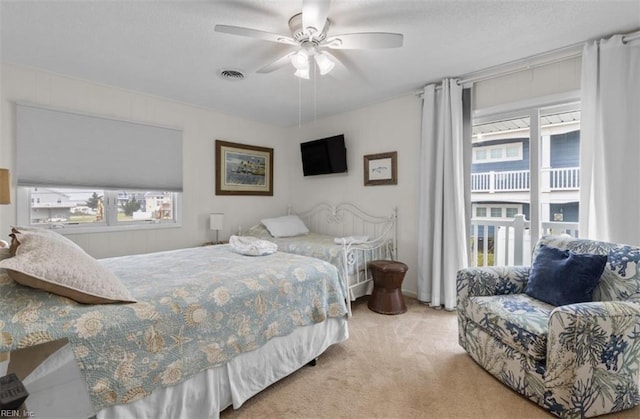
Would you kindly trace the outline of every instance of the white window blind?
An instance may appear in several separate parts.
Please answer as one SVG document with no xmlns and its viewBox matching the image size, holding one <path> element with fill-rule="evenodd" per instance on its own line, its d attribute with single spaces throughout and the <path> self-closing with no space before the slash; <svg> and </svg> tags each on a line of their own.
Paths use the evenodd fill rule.
<svg viewBox="0 0 640 419">
<path fill-rule="evenodd" d="M 17 108 L 17 181 L 19 186 L 68 186 L 169 191 L 182 192 L 182 134 L 181 130 L 86 115 L 19 104 Z"/>
</svg>

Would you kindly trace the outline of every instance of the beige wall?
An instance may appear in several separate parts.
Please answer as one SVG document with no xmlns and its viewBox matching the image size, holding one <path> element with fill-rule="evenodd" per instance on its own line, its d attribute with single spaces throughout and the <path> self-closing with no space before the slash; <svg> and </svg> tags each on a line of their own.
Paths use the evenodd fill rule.
<svg viewBox="0 0 640 419">
<path fill-rule="evenodd" d="M 160 98 L 16 66 L 3 64 L 1 76 L 1 107 L 2 119 L 0 149 L 0 167 L 10 168 L 14 174 L 15 138 L 15 102 L 25 102 L 55 108 L 183 129 L 183 173 L 184 185 L 182 227 L 178 228 L 70 235 L 69 237 L 95 257 L 106 257 L 171 249 L 199 245 L 215 236 L 208 228 L 208 213 L 221 212 L 225 214 L 225 230 L 220 232 L 221 239 L 236 232 L 239 226 L 247 227 L 257 222 L 260 218 L 285 211 L 289 200 L 289 190 L 287 166 L 280 156 L 286 155 L 285 129 L 258 123 Z M 214 195 L 214 139 L 271 147 L 276 157 L 274 179 L 274 197 L 228 197 Z M 5 238 L 10 225 L 16 224 L 15 187 L 12 193 L 13 205 L 0 207 L 0 228 Z"/>
<path fill-rule="evenodd" d="M 294 146 L 290 148 L 289 169 L 292 205 L 298 210 L 308 209 L 313 203 L 325 201 L 335 204 L 342 202 L 352 202 L 376 215 L 391 214 L 394 207 L 398 206 L 398 257 L 410 267 L 402 287 L 409 293 L 415 294 L 417 289 L 417 216 L 419 183 L 419 149 L 421 118 L 421 100 L 412 93 L 402 97 L 324 119 L 290 130 L 288 137 Z M 344 133 L 347 150 L 348 173 L 303 177 L 298 143 Z M 398 185 L 364 186 L 364 176 L 363 155 L 398 151 Z"/>
</svg>

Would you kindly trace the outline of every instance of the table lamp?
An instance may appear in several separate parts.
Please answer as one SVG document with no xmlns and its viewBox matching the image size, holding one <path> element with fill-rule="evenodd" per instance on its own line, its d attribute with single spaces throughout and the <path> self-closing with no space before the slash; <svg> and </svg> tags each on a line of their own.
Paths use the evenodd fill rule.
<svg viewBox="0 0 640 419">
<path fill-rule="evenodd" d="M 219 244 L 219 237 L 218 239 L 219 230 L 223 229 L 224 218 L 224 214 L 222 213 L 213 213 L 215 214 L 210 214 L 210 230 L 215 230 L 216 232 L 215 240 L 214 244 Z"/>
</svg>

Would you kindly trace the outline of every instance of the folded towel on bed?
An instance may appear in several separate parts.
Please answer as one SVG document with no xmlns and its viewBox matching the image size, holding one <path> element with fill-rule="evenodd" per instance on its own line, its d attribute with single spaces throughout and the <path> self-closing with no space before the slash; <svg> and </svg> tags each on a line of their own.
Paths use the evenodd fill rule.
<svg viewBox="0 0 640 419">
<path fill-rule="evenodd" d="M 240 236 L 232 235 L 229 239 L 230 248 L 236 252 L 244 255 L 253 256 L 269 255 L 277 251 L 277 244 L 266 240 L 259 239 L 255 237 L 247 236 Z"/>
<path fill-rule="evenodd" d="M 333 241 L 337 244 L 359 244 L 367 242 L 369 238 L 368 236 L 348 236 L 344 237 L 336 237 Z"/>
</svg>

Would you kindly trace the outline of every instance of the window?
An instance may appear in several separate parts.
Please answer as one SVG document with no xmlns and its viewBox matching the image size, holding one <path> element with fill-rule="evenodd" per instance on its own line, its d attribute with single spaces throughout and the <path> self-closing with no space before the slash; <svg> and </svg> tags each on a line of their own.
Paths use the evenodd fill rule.
<svg viewBox="0 0 640 419">
<path fill-rule="evenodd" d="M 17 142 L 17 213 L 18 223 L 63 229 L 75 232 L 121 229 L 156 228 L 160 226 L 178 226 L 180 220 L 182 181 L 182 130 L 175 128 L 157 126 L 23 104 L 17 104 L 16 108 Z"/>
<path fill-rule="evenodd" d="M 477 111 L 473 121 L 472 137 L 471 202 L 478 211 L 477 205 L 489 202 L 497 204 L 490 207 L 490 217 L 512 219 L 521 212 L 531 224 L 531 243 L 535 243 L 541 234 L 548 234 L 560 227 L 577 232 L 579 205 L 579 156 L 581 115 L 578 102 L 568 102 L 564 104 L 534 107 L 485 115 Z M 485 159 L 478 159 L 479 155 L 484 155 Z"/>
<path fill-rule="evenodd" d="M 523 160 L 523 144 L 521 141 L 508 144 L 486 145 L 473 146 L 473 163 L 490 163 Z"/>
<path fill-rule="evenodd" d="M 521 158 L 522 152 L 522 148 L 520 143 L 520 147 L 512 145 L 506 147 L 506 156 L 509 158 Z"/>
<path fill-rule="evenodd" d="M 501 218 L 502 216 L 502 208 L 500 208 L 492 207 L 490 211 L 492 219 L 493 218 Z"/>
<path fill-rule="evenodd" d="M 473 203 L 472 210 L 475 218 L 486 218 L 488 215 L 490 218 L 513 219 L 518 214 L 522 213 L 526 214 L 526 210 L 524 209 L 522 204 L 501 204 L 497 207 L 496 204 L 482 203 Z"/>
<path fill-rule="evenodd" d="M 157 227 L 159 225 L 177 225 L 180 199 L 180 194 L 176 192 L 130 191 L 115 191 L 90 188 L 19 187 L 19 194 L 26 195 L 25 200 L 30 203 L 28 220 L 23 220 L 19 213 L 19 223 L 47 228 L 66 229 L 77 231 L 87 227 L 96 228 L 133 227 L 139 228 L 145 225 Z"/>
</svg>

